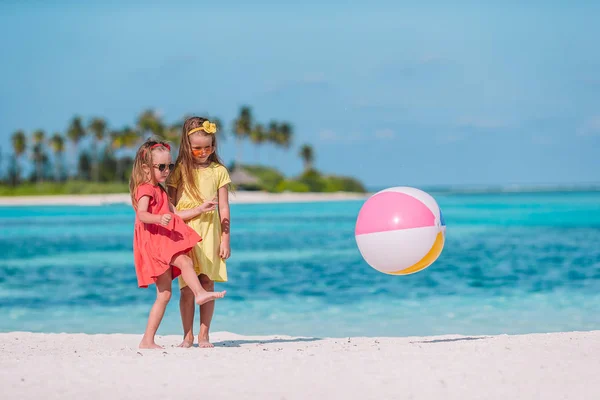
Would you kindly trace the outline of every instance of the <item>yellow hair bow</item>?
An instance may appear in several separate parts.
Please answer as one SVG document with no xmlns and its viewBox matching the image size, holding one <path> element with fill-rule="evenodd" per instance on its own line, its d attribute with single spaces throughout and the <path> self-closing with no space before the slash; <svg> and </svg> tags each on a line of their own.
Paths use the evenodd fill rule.
<svg viewBox="0 0 600 400">
<path fill-rule="evenodd" d="M 189 135 L 188 136 L 194 133 L 199 131 L 203 131 L 209 134 L 213 134 L 217 132 L 217 129 L 216 124 L 207 120 L 205 121 L 204 121 L 201 127 L 195 128 L 191 130 L 187 133 Z"/>
</svg>

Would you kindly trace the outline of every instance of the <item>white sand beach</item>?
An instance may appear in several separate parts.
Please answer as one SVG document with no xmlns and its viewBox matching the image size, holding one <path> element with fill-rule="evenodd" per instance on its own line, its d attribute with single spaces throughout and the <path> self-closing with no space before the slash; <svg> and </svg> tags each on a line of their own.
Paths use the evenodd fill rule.
<svg viewBox="0 0 600 400">
<path fill-rule="evenodd" d="M 215 333 L 212 338 L 217 347 L 213 349 L 180 349 L 175 347 L 179 342 L 179 336 L 158 337 L 158 341 L 165 346 L 165 350 L 137 350 L 140 336 L 119 334 L 103 335 L 23 333 L 16 332 L 0 334 L 0 383 L 3 399 L 112 399 L 172 399 L 187 398 L 210 399 L 454 399 L 510 399 L 579 400 L 600 398 L 600 379 L 596 378 L 600 367 L 600 331 L 562 333 L 465 337 L 461 336 L 385 338 L 348 338 L 332 339 L 294 338 L 282 336 L 245 337 L 229 333 Z"/>
<path fill-rule="evenodd" d="M 6 196 L 0 197 L 0 206 L 55 205 L 79 205 L 88 206 L 114 204 L 131 204 L 130 195 L 124 192 L 119 194 L 85 195 L 59 195 L 37 196 Z M 366 200 L 369 194 L 339 192 L 337 193 L 279 193 L 257 192 L 239 191 L 229 194 L 230 204 L 262 203 L 278 203 L 283 202 L 287 203 L 300 202 L 334 201 L 355 200 Z"/>
</svg>

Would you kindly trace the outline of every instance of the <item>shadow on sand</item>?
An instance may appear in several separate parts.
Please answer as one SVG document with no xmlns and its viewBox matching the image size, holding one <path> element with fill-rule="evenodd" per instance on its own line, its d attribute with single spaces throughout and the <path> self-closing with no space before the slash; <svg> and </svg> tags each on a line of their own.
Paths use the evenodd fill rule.
<svg viewBox="0 0 600 400">
<path fill-rule="evenodd" d="M 481 340 L 489 338 L 489 336 L 486 336 L 482 337 L 468 337 L 460 338 L 442 339 L 438 339 L 419 341 L 414 341 L 409 343 L 419 343 L 419 344 L 423 343 L 427 344 L 428 343 L 438 343 L 453 342 L 466 341 L 470 341 Z"/>
<path fill-rule="evenodd" d="M 216 347 L 241 347 L 242 345 L 257 344 L 262 344 L 285 343 L 298 343 L 315 342 L 321 340 L 320 338 L 295 338 L 283 339 L 273 338 L 275 339 L 257 340 L 248 339 L 236 340 L 226 340 L 213 343 Z M 197 344 L 193 346 L 197 347 Z"/>
</svg>

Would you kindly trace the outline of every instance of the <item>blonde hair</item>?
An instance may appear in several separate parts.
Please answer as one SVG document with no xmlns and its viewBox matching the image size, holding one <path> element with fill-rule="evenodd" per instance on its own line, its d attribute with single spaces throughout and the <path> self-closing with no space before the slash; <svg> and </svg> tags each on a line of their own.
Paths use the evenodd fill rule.
<svg viewBox="0 0 600 400">
<path fill-rule="evenodd" d="M 170 145 L 165 141 L 150 138 L 140 146 L 136 154 L 133 165 L 129 183 L 130 194 L 133 208 L 137 211 L 137 190 L 139 186 L 145 183 L 150 183 L 156 186 L 157 184 L 164 192 L 164 188 L 155 180 L 154 174 L 150 173 L 150 180 L 142 167 L 146 166 L 152 170 L 153 168 L 152 155 L 153 151 L 170 152 Z"/>
<path fill-rule="evenodd" d="M 192 149 L 189 136 L 194 135 L 208 136 L 212 138 L 212 145 L 214 149 L 213 153 L 209 156 L 208 161 L 218 164 L 225 167 L 223 162 L 218 155 L 217 150 L 217 138 L 215 133 L 208 133 L 201 129 L 203 125 L 209 119 L 201 117 L 190 117 L 184 122 L 181 135 L 181 142 L 175 168 L 169 178 L 169 183 L 173 184 L 171 179 L 175 179 L 179 178 L 180 183 L 183 184 L 190 194 L 198 199 L 201 199 L 201 194 L 193 175 L 194 163 L 194 159 L 192 153 Z M 171 199 L 174 205 L 177 199 Z"/>
</svg>

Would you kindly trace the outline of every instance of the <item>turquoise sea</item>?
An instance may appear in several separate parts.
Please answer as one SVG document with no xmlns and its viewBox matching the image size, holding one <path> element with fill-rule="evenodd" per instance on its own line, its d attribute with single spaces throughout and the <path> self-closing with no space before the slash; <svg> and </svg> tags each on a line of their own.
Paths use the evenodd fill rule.
<svg viewBox="0 0 600 400">
<path fill-rule="evenodd" d="M 438 261 L 423 272 L 408 276 L 387 276 L 372 269 L 362 260 L 353 237 L 354 222 L 363 201 L 280 204 L 232 204 L 232 256 L 228 264 L 230 281 L 216 286 L 229 292 L 217 305 L 212 331 L 230 331 L 241 334 L 280 334 L 318 336 L 394 336 L 448 334 L 502 334 L 600 329 L 600 192 L 489 193 L 469 194 L 432 192 L 445 213 L 448 240 Z M 137 288 L 132 258 L 133 210 L 125 204 L 93 207 L 0 207 L 0 331 L 115 333 L 142 333 L 156 290 Z M 180 334 L 177 283 L 159 334 Z"/>
</svg>

